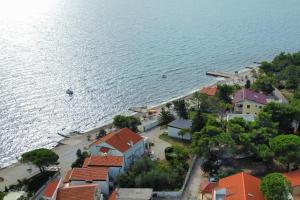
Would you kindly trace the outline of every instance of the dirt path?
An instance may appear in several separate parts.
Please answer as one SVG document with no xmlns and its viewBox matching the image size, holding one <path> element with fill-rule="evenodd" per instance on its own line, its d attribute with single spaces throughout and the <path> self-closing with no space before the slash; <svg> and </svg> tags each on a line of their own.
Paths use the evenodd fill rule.
<svg viewBox="0 0 300 200">
<path fill-rule="evenodd" d="M 191 177 L 188 182 L 182 196 L 182 200 L 198 200 L 199 190 L 200 183 L 204 181 L 203 174 L 203 172 L 201 168 L 202 161 L 201 158 L 197 158 L 197 160 L 193 169 L 192 168 Z"/>
</svg>

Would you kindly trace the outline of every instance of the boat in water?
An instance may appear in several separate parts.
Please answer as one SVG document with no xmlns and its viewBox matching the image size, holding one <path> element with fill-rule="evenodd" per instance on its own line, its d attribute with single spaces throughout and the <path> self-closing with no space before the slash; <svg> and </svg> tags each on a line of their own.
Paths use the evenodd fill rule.
<svg viewBox="0 0 300 200">
<path fill-rule="evenodd" d="M 66 95 L 67 93 L 70 97 L 71 96 L 73 95 L 73 91 L 71 89 L 67 89 L 66 91 Z"/>
</svg>

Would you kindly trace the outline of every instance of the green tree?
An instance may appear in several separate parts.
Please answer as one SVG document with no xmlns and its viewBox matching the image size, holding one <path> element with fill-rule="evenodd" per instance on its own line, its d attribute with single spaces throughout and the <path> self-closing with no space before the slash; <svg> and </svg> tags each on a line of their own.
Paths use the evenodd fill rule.
<svg viewBox="0 0 300 200">
<path fill-rule="evenodd" d="M 119 187 L 124 188 L 130 188 L 134 187 L 135 183 L 134 184 L 134 179 L 128 174 L 126 173 L 122 173 L 120 174 L 116 177 L 116 181 Z"/>
<path fill-rule="evenodd" d="M 300 84 L 299 84 L 296 89 L 294 93 L 294 98 L 296 99 L 300 99 Z"/>
<path fill-rule="evenodd" d="M 291 162 L 292 163 L 297 167 L 300 163 L 300 137 L 295 135 L 279 135 L 274 138 L 270 141 L 270 145 L 271 149 L 274 153 L 276 159 L 281 163 L 286 165 L 286 170 L 289 171 L 290 167 Z"/>
<path fill-rule="evenodd" d="M 207 121 L 207 117 L 199 110 L 197 110 L 196 113 L 195 117 L 192 120 L 192 124 L 191 131 L 194 132 L 198 132 L 202 130 L 202 129 L 205 125 Z"/>
<path fill-rule="evenodd" d="M 218 90 L 217 95 L 219 99 L 225 103 L 230 104 L 232 100 L 231 95 L 232 95 L 234 91 L 234 87 L 229 85 L 223 84 L 225 85 L 218 85 Z"/>
<path fill-rule="evenodd" d="M 200 110 L 201 104 L 203 98 L 203 94 L 201 94 L 201 93 L 197 91 L 197 92 L 194 93 L 192 99 L 195 104 L 196 104 L 197 108 L 197 110 Z"/>
<path fill-rule="evenodd" d="M 161 124 L 163 124 L 163 125 L 167 124 L 171 122 L 175 119 L 174 115 L 169 111 L 166 111 L 165 108 L 162 108 L 159 116 Z"/>
<path fill-rule="evenodd" d="M 254 83 L 253 83 L 251 88 L 257 91 L 261 91 L 266 94 L 271 94 L 274 90 L 274 89 L 273 85 L 275 81 L 273 77 L 267 76 L 261 76 L 259 77 L 258 77 Z"/>
<path fill-rule="evenodd" d="M 72 163 L 71 168 L 79 167 L 80 168 L 82 167 L 84 162 L 85 158 L 89 157 L 89 155 L 87 151 L 83 151 L 83 153 L 79 148 L 76 153 L 77 159 Z"/>
<path fill-rule="evenodd" d="M 260 128 L 261 127 L 269 128 L 272 129 L 276 129 L 277 131 L 278 127 L 278 121 L 277 123 L 272 121 L 272 115 L 273 114 L 269 113 L 263 111 L 259 113 L 255 121 L 255 123 L 256 127 Z"/>
<path fill-rule="evenodd" d="M 184 99 L 181 99 L 177 100 L 173 102 L 174 108 L 180 118 L 184 119 L 188 119 L 188 112 L 187 105 Z"/>
<path fill-rule="evenodd" d="M 130 129 L 135 132 L 138 132 L 138 125 L 141 125 L 141 123 L 140 119 L 134 116 L 130 116 L 116 115 L 113 120 L 113 125 L 118 128 L 124 128 L 126 127 Z"/>
<path fill-rule="evenodd" d="M 173 103 L 168 102 L 167 104 L 166 102 L 166 106 L 169 110 L 171 108 L 172 104 Z"/>
<path fill-rule="evenodd" d="M 263 111 L 271 115 L 272 121 L 278 123 L 278 127 L 281 132 L 290 133 L 294 132 L 293 123 L 297 113 L 295 108 L 293 107 L 289 104 L 269 103 L 268 105 L 264 107 Z"/>
<path fill-rule="evenodd" d="M 106 131 L 104 129 L 100 129 L 99 133 L 96 135 L 96 139 L 99 139 L 105 136 L 106 135 Z"/>
<path fill-rule="evenodd" d="M 260 185 L 260 189 L 266 199 L 267 200 L 289 200 L 289 197 L 288 199 L 291 190 L 290 185 L 282 174 L 278 173 L 273 173 L 269 174 L 263 178 Z"/>
<path fill-rule="evenodd" d="M 188 129 L 182 129 L 177 133 L 180 137 L 181 135 L 181 139 L 184 140 L 184 136 L 188 134 L 189 132 L 190 134 L 190 130 Z"/>
<path fill-rule="evenodd" d="M 0 191 L 0 200 L 3 200 L 5 195 L 5 193 Z"/>
<path fill-rule="evenodd" d="M 56 153 L 51 150 L 43 148 L 39 148 L 41 149 L 36 149 L 22 154 L 21 158 L 21 162 L 26 163 L 30 163 L 34 165 L 39 168 L 41 173 L 44 173 L 45 171 L 45 167 L 47 167 L 51 165 L 56 165 L 59 158 L 59 157 Z"/>
<path fill-rule="evenodd" d="M 247 80 L 245 86 L 245 88 L 250 89 L 251 85 L 251 81 L 249 80 Z"/>
</svg>

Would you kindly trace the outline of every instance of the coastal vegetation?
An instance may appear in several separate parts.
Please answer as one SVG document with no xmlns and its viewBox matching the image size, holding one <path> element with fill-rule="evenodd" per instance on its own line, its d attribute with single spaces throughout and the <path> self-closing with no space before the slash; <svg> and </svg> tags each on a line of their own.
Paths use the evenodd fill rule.
<svg viewBox="0 0 300 200">
<path fill-rule="evenodd" d="M 21 158 L 21 162 L 25 163 L 29 163 L 34 165 L 39 168 L 40 172 L 43 173 L 45 172 L 45 167 L 47 167 L 51 165 L 57 165 L 58 163 L 59 156 L 54 152 L 51 150 L 43 148 L 39 148 L 41 149 L 36 149 L 22 154 Z"/>
<path fill-rule="evenodd" d="M 270 80 L 275 80 L 270 82 L 280 89 L 289 89 L 293 91 L 299 86 L 300 82 L 300 52 L 295 52 L 297 53 L 281 53 L 274 58 L 271 62 L 262 62 L 259 68 L 261 72 L 261 76 L 266 78 L 266 77 Z"/>
<path fill-rule="evenodd" d="M 188 108 L 187 108 L 188 106 L 185 100 L 183 99 L 178 99 L 180 100 L 176 100 L 173 102 L 174 108 L 174 109 L 176 112 L 179 118 L 186 119 L 188 119 Z"/>
<path fill-rule="evenodd" d="M 142 124 L 141 123 L 140 119 L 134 116 L 130 116 L 116 115 L 113 120 L 113 125 L 117 128 L 124 128 L 126 127 L 130 129 L 135 132 L 138 132 L 138 126 Z"/>
</svg>

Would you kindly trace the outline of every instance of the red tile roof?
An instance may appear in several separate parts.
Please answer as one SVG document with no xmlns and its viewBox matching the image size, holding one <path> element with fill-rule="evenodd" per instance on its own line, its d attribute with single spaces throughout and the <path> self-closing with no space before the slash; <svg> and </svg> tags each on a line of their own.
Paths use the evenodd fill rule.
<svg viewBox="0 0 300 200">
<path fill-rule="evenodd" d="M 225 188 L 226 190 L 226 200 L 264 200 L 264 198 L 259 188 L 260 188 L 260 179 L 257 178 L 253 176 L 243 172 L 236 174 L 219 180 L 217 187 L 215 190 Z"/>
<path fill-rule="evenodd" d="M 202 182 L 200 185 L 200 192 L 204 194 L 211 193 L 215 187 L 216 185 L 216 183 L 208 182 Z"/>
<path fill-rule="evenodd" d="M 130 145 L 131 141 L 133 145 L 134 145 L 144 139 L 138 134 L 134 132 L 127 128 L 123 128 L 115 132 L 112 132 L 108 134 L 100 139 L 92 143 L 91 145 L 97 145 L 104 142 L 110 145 L 121 152 L 125 152 L 131 147 Z"/>
<path fill-rule="evenodd" d="M 204 87 L 199 91 L 203 94 L 205 94 L 209 96 L 215 96 L 217 92 L 217 90 L 218 90 L 216 85 L 213 85 L 208 87 Z"/>
<path fill-rule="evenodd" d="M 121 156 L 114 156 L 109 155 L 105 156 L 91 156 L 85 159 L 83 166 L 84 167 L 122 167 L 123 165 L 123 157 Z"/>
<path fill-rule="evenodd" d="M 58 194 L 56 200 L 95 200 L 95 197 L 97 189 L 97 185 L 95 184 L 90 184 L 88 185 L 84 185 L 70 186 L 65 188 L 61 188 L 58 192 Z"/>
<path fill-rule="evenodd" d="M 114 190 L 109 197 L 109 199 L 107 200 L 116 200 L 117 192 L 118 191 Z"/>
<path fill-rule="evenodd" d="M 295 170 L 297 171 L 294 171 L 283 174 L 286 178 L 287 180 L 291 182 L 291 186 L 293 187 L 300 186 L 300 170 Z"/>
<path fill-rule="evenodd" d="M 51 198 L 57 190 L 59 186 L 60 180 L 61 179 L 57 179 L 55 180 L 54 180 L 50 182 L 49 182 L 44 191 L 44 192 L 43 196 L 49 198 Z"/>
<path fill-rule="evenodd" d="M 91 168 L 74 168 L 68 171 L 67 174 L 64 179 L 64 183 L 67 183 L 71 181 L 96 181 L 107 180 L 108 176 L 108 168 L 106 167 L 93 167 Z"/>
<path fill-rule="evenodd" d="M 234 100 L 233 102 L 236 103 L 241 102 L 239 101 L 247 100 L 255 102 L 261 104 L 267 104 L 266 95 L 262 94 L 263 93 L 258 93 L 254 91 L 247 89 L 243 88 L 235 93 Z"/>
</svg>

